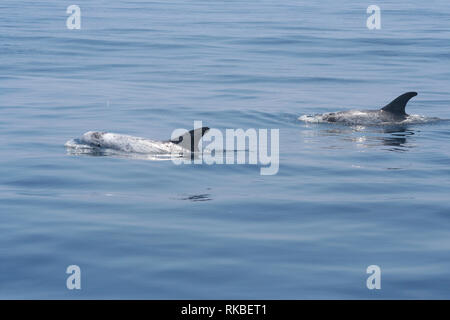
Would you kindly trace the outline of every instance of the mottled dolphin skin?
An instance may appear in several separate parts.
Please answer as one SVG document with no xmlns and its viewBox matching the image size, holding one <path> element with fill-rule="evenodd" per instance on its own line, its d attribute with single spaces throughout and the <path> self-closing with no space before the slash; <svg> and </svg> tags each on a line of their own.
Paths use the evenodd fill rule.
<svg viewBox="0 0 450 320">
<path fill-rule="evenodd" d="M 93 148 L 107 149 L 131 153 L 135 153 L 150 154 L 154 153 L 158 154 L 163 153 L 179 153 L 190 152 L 194 153 L 199 151 L 198 145 L 200 140 L 209 129 L 208 127 L 204 127 L 192 130 L 172 140 L 160 141 L 138 137 L 106 132 L 91 131 L 87 132 L 79 139 L 75 139 L 71 140 L 66 143 L 66 147 L 76 147 L 82 145 Z"/>
<path fill-rule="evenodd" d="M 374 120 L 374 122 L 400 122 L 406 119 L 408 115 L 405 111 L 406 105 L 411 98 L 418 94 L 415 92 L 408 92 L 401 95 L 382 108 L 378 110 L 356 110 L 344 111 L 328 113 L 322 115 L 322 120 L 330 122 L 347 122 L 352 119 L 363 116 L 368 119 Z"/>
</svg>

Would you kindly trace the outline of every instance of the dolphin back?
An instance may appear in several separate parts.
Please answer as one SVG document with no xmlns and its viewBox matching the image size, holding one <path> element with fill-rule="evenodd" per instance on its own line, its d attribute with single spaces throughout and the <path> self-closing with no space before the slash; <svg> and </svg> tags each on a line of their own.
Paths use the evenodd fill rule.
<svg viewBox="0 0 450 320">
<path fill-rule="evenodd" d="M 417 95 L 417 92 L 408 92 L 401 95 L 392 101 L 387 105 L 380 109 L 386 112 L 388 112 L 396 116 L 405 116 L 406 114 L 405 110 L 406 106 L 406 105 L 411 98 Z"/>
</svg>

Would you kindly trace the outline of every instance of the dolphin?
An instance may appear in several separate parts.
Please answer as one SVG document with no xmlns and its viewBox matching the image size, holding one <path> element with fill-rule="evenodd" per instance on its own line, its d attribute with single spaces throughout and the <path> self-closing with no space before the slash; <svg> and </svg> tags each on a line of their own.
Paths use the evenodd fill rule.
<svg viewBox="0 0 450 320">
<path fill-rule="evenodd" d="M 317 116 L 316 119 L 325 122 L 336 123 L 334 122 L 349 123 L 396 123 L 401 122 L 407 119 L 409 115 L 405 111 L 406 105 L 411 98 L 418 94 L 415 92 L 407 92 L 397 97 L 388 104 L 380 109 L 374 110 L 355 110 L 326 113 Z M 307 117 L 303 116 L 299 120 L 307 120 Z"/>
<path fill-rule="evenodd" d="M 92 131 L 87 132 L 79 139 L 73 139 L 66 142 L 65 146 L 71 148 L 80 149 L 105 149 L 131 153 L 153 154 L 182 153 L 190 152 L 191 153 L 199 152 L 198 144 L 203 135 L 210 129 L 207 127 L 202 127 L 190 131 L 174 139 L 162 141 L 154 140 L 115 133 Z"/>
</svg>

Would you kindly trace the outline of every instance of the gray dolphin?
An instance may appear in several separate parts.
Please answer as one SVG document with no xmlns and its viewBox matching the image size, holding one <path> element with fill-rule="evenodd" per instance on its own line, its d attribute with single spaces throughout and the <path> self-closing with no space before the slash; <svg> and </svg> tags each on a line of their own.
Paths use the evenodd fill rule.
<svg viewBox="0 0 450 320">
<path fill-rule="evenodd" d="M 321 115 L 321 120 L 328 122 L 349 122 L 353 123 L 362 122 L 371 122 L 375 123 L 386 122 L 400 122 L 407 119 L 408 115 L 405 111 L 406 105 L 411 98 L 418 94 L 415 92 L 408 92 L 401 95 L 382 108 L 377 110 L 355 110 L 326 113 Z"/>
<path fill-rule="evenodd" d="M 164 141 L 160 141 L 120 134 L 105 132 L 90 131 L 85 133 L 80 139 L 73 139 L 66 142 L 65 147 L 74 148 L 78 149 L 84 146 L 88 148 L 103 149 L 107 149 L 125 152 L 149 154 L 183 153 L 188 152 L 195 153 L 200 151 L 198 145 L 200 140 L 209 129 L 208 127 L 202 127 L 190 131 L 174 139 Z"/>
</svg>

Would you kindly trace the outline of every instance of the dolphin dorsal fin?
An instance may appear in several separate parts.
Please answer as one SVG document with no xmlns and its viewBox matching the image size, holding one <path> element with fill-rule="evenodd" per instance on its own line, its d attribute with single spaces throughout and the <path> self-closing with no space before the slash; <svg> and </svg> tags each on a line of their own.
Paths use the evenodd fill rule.
<svg viewBox="0 0 450 320">
<path fill-rule="evenodd" d="M 401 95 L 392 101 L 387 105 L 381 109 L 381 110 L 392 113 L 392 114 L 397 115 L 406 115 L 405 109 L 406 105 L 411 98 L 417 95 L 417 92 L 408 92 Z"/>
<path fill-rule="evenodd" d="M 179 137 L 169 141 L 175 144 L 177 144 L 191 152 L 197 152 L 199 151 L 198 146 L 198 144 L 200 140 L 203 136 L 209 129 L 208 127 L 201 127 L 203 128 L 198 128 L 190 131 Z"/>
</svg>

